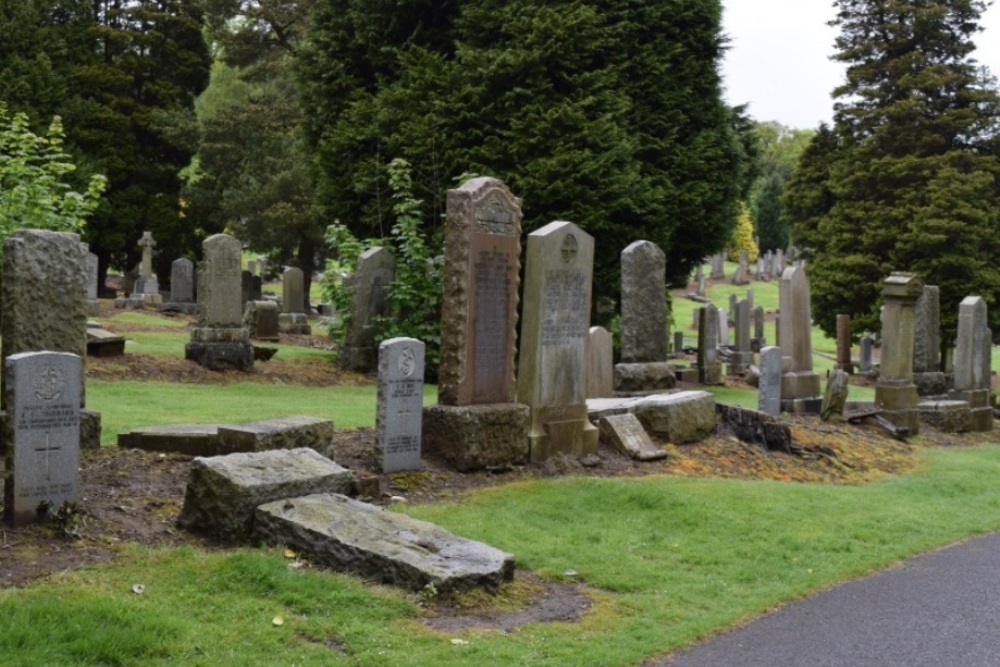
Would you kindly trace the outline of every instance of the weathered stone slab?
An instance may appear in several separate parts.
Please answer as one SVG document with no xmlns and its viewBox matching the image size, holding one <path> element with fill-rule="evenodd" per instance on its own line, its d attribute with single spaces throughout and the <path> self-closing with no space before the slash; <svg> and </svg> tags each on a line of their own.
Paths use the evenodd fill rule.
<svg viewBox="0 0 1000 667">
<path fill-rule="evenodd" d="M 37 521 L 44 504 L 55 510 L 67 501 L 77 501 L 79 486 L 80 414 L 80 391 L 83 359 L 78 355 L 61 352 L 27 352 L 10 355 L 4 362 L 5 402 L 12 417 L 4 422 L 4 439 L 7 443 L 4 492 L 4 521 L 13 528 Z"/>
<path fill-rule="evenodd" d="M 829 376 L 820 411 L 821 420 L 828 421 L 831 417 L 843 414 L 844 406 L 847 400 L 849 391 L 848 378 L 846 371 L 834 369 Z"/>
<path fill-rule="evenodd" d="M 197 457 L 192 462 L 184 503 L 177 524 L 182 528 L 207 534 L 222 541 L 247 541 L 251 534 L 255 508 L 262 504 L 287 498 L 322 493 L 349 493 L 354 483 L 353 473 L 309 448 L 233 454 L 207 458 Z"/>
<path fill-rule="evenodd" d="M 656 363 L 619 363 L 614 366 L 614 391 L 623 392 L 656 391 L 673 389 L 676 383 L 675 369 L 672 363 L 665 362 Z"/>
<path fill-rule="evenodd" d="M 625 248 L 621 254 L 621 360 L 626 363 L 665 362 L 668 333 L 665 282 L 665 253 L 651 241 L 636 241 Z"/>
<path fill-rule="evenodd" d="M 463 471 L 487 468 L 502 468 L 525 463 L 529 455 L 528 435 L 529 431 L 530 411 L 527 405 L 508 403 L 499 404 L 460 406 L 435 405 L 424 408 L 422 443 L 425 453 L 439 458 L 458 470 Z"/>
<path fill-rule="evenodd" d="M 248 331 L 249 337 L 257 340 L 268 341 L 280 341 L 278 305 L 272 301 L 247 301 L 244 311 L 243 324 Z"/>
<path fill-rule="evenodd" d="M 714 430 L 716 422 L 715 413 L 715 400 L 712 394 L 704 391 L 684 391 L 673 394 L 648 397 L 636 403 L 632 410 L 648 431 L 665 437 L 674 444 L 682 444 L 698 441 L 710 435 Z"/>
<path fill-rule="evenodd" d="M 803 267 L 793 266 L 786 269 L 780 278 L 779 287 L 780 319 L 778 323 L 778 344 L 782 350 L 784 375 L 781 388 L 782 408 L 791 413 L 818 411 L 821 402 L 819 376 L 813 370 L 811 339 L 811 304 L 810 285 Z"/>
<path fill-rule="evenodd" d="M 614 398 L 589 399 L 587 402 L 588 410 L 588 417 L 592 423 L 598 423 L 600 419 L 608 416 L 625 414 L 630 413 L 634 406 L 646 397 L 617 397 Z"/>
<path fill-rule="evenodd" d="M 149 451 L 176 452 L 196 456 L 214 456 L 220 454 L 218 440 L 218 424 L 177 424 L 139 428 L 126 433 L 118 434 L 117 443 L 119 447 Z"/>
<path fill-rule="evenodd" d="M 378 391 L 376 413 L 376 436 L 377 448 L 381 455 L 381 469 L 386 473 L 407 470 L 418 470 L 421 465 L 422 419 L 425 360 L 425 344 L 416 339 L 400 337 L 383 341 L 379 348 Z"/>
<path fill-rule="evenodd" d="M 612 397 L 614 392 L 613 357 L 613 341 L 612 334 L 601 326 L 590 327 L 588 335 L 588 351 L 587 398 Z"/>
<path fill-rule="evenodd" d="M 764 449 L 782 451 L 788 453 L 792 453 L 792 437 L 790 427 L 772 416 L 761 412 L 730 405 L 716 404 L 716 411 L 726 425 L 740 441 L 760 446 Z"/>
<path fill-rule="evenodd" d="M 100 328 L 92 327 L 87 327 L 87 343 L 86 348 L 88 356 L 101 357 L 109 357 L 120 356 L 124 355 L 126 338 Z"/>
<path fill-rule="evenodd" d="M 782 353 L 780 348 L 773 346 L 766 346 L 760 351 L 760 377 L 758 383 L 758 411 L 773 416 L 779 415 L 781 410 L 782 360 Z"/>
<path fill-rule="evenodd" d="M 440 594 L 477 588 L 496 593 L 501 584 L 513 578 L 514 556 L 484 544 L 456 536 L 435 525 L 338 495 L 322 494 L 282 500 L 262 505 L 256 510 L 253 537 L 271 544 L 287 545 L 305 555 L 312 562 L 418 591 L 432 584 Z"/>
<path fill-rule="evenodd" d="M 943 432 L 959 433 L 971 430 L 972 424 L 972 413 L 968 401 L 956 400 L 923 400 L 916 405 L 922 421 L 934 426 Z"/>
<path fill-rule="evenodd" d="M 719 310 L 711 303 L 697 310 L 699 323 L 698 330 L 698 349 L 697 356 L 698 378 L 699 383 L 707 385 L 716 385 L 721 383 L 721 364 L 719 363 L 717 343 L 718 339 Z"/>
<path fill-rule="evenodd" d="M 630 413 L 620 415 L 611 415 L 601 418 L 598 424 L 602 441 L 618 452 L 635 460 L 644 461 L 658 460 L 667 457 L 668 453 L 655 445 L 636 416 Z"/>
<path fill-rule="evenodd" d="M 302 269 L 295 267 L 289 267 L 284 270 L 282 278 L 282 312 L 287 313 L 301 313 L 305 311 L 304 277 Z"/>
<path fill-rule="evenodd" d="M 171 293 L 170 298 L 171 302 L 180 303 L 190 303 L 194 301 L 194 264 L 190 259 L 184 258 L 178 258 L 171 263 Z"/>
<path fill-rule="evenodd" d="M 256 452 L 268 450 L 308 447 L 324 447 L 330 443 L 334 434 L 333 420 L 302 416 L 289 416 L 234 425 L 222 425 L 218 427 L 219 447 L 222 452 Z"/>
</svg>

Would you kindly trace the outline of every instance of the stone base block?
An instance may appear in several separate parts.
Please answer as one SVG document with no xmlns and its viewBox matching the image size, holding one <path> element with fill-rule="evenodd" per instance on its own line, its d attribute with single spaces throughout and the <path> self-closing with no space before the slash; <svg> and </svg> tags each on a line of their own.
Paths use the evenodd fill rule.
<svg viewBox="0 0 1000 667">
<path fill-rule="evenodd" d="M 675 379 L 679 382 L 689 382 L 693 383 L 698 382 L 698 368 L 675 368 Z"/>
<path fill-rule="evenodd" d="M 619 363 L 614 366 L 614 388 L 616 392 L 658 391 L 672 389 L 676 382 L 674 366 L 667 362 L 651 362 L 649 363 Z"/>
<path fill-rule="evenodd" d="M 158 293 L 148 293 L 140 295 L 144 302 L 144 305 L 149 307 L 156 308 L 162 305 L 163 303 L 162 295 Z"/>
<path fill-rule="evenodd" d="M 876 386 L 875 401 L 875 407 L 881 411 L 881 415 L 892 423 L 898 428 L 909 428 L 909 435 L 916 435 L 919 431 L 920 414 L 916 407 L 918 402 L 917 390 L 915 385 L 909 382 L 897 382 L 887 381 L 880 377 Z"/>
<path fill-rule="evenodd" d="M 349 493 L 354 481 L 353 473 L 308 448 L 290 450 L 235 454 L 208 458 L 195 458 L 192 462 L 184 504 L 177 522 L 179 527 L 204 533 L 222 541 L 245 541 L 250 537 L 255 507 L 276 500 L 318 493 Z"/>
<path fill-rule="evenodd" d="M 99 317 L 101 313 L 100 308 L 100 304 L 98 300 L 94 299 L 87 300 L 87 313 L 88 317 Z"/>
<path fill-rule="evenodd" d="M 214 343 L 218 342 L 231 343 L 240 343 L 249 341 L 249 330 L 244 327 L 198 327 L 191 330 L 191 342 Z"/>
<path fill-rule="evenodd" d="M 663 436 L 675 444 L 695 442 L 709 436 L 714 431 L 716 422 L 715 398 L 710 393 L 703 391 L 684 391 L 667 395 L 653 396 L 636 402 L 631 409 L 647 431 Z"/>
<path fill-rule="evenodd" d="M 790 401 L 796 399 L 811 399 L 817 397 L 821 397 L 820 384 L 820 378 L 818 374 L 812 371 L 803 371 L 801 372 L 787 372 L 782 374 L 781 385 L 781 395 L 784 401 Z"/>
<path fill-rule="evenodd" d="M 109 357 L 120 356 L 124 355 L 126 339 L 100 328 L 92 327 L 88 327 L 86 348 L 87 356 L 102 357 Z"/>
<path fill-rule="evenodd" d="M 822 407 L 822 396 L 793 399 L 781 399 L 781 411 L 791 414 L 820 414 Z"/>
<path fill-rule="evenodd" d="M 303 313 L 280 313 L 278 319 L 279 330 L 284 333 L 309 335 L 311 332 L 311 326 L 309 325 L 307 315 Z"/>
<path fill-rule="evenodd" d="M 500 468 L 526 463 L 529 457 L 530 409 L 527 405 L 509 403 L 465 406 L 435 405 L 423 408 L 422 447 L 425 454 L 437 457 L 459 471 L 464 471 L 488 468 Z"/>
<path fill-rule="evenodd" d="M 118 434 L 117 443 L 119 447 L 149 451 L 175 452 L 196 456 L 216 456 L 224 453 L 219 449 L 218 438 L 218 424 L 176 424 L 141 428 Z"/>
<path fill-rule="evenodd" d="M 185 348 L 185 359 L 194 361 L 200 365 L 210 370 L 221 371 L 230 370 L 247 371 L 252 368 L 254 359 L 253 346 L 248 342 L 208 342 L 190 341 Z"/>
<path fill-rule="evenodd" d="M 262 505 L 255 512 L 253 538 L 271 544 L 286 545 L 305 555 L 312 562 L 419 591 L 432 584 L 440 594 L 477 588 L 495 593 L 503 582 L 512 580 L 514 571 L 514 556 L 484 544 L 454 535 L 435 525 L 339 495 L 321 494 L 276 501 Z"/>
<path fill-rule="evenodd" d="M 218 431 L 219 444 L 222 451 L 235 452 L 259 452 L 269 450 L 304 448 L 325 448 L 332 441 L 334 434 L 334 425 L 332 420 L 301 416 L 289 416 L 235 425 L 219 426 Z"/>
<path fill-rule="evenodd" d="M 136 309 L 140 310 L 145 308 L 145 301 L 142 297 L 142 295 L 134 295 L 136 296 L 124 297 L 117 297 L 113 303 L 114 308 L 119 309 Z"/>
<path fill-rule="evenodd" d="M 987 432 L 992 430 L 993 424 L 993 410 L 990 404 L 990 389 L 978 389 L 952 392 L 952 396 L 957 399 L 966 401 L 969 405 L 971 414 L 969 430 L 975 432 Z"/>
<path fill-rule="evenodd" d="M 553 409 L 539 409 L 533 412 L 531 429 L 529 433 L 529 443 L 530 461 L 535 462 L 542 462 L 558 454 L 564 454 L 578 458 L 597 453 L 599 433 L 596 427 L 588 420 L 586 404 L 567 408 Z"/>
<path fill-rule="evenodd" d="M 705 385 L 717 385 L 722 384 L 721 364 L 717 363 L 700 365 L 697 367 L 698 373 L 698 383 Z"/>
<path fill-rule="evenodd" d="M 362 373 L 368 373 L 375 370 L 376 362 L 376 352 L 375 348 L 369 347 L 357 347 L 345 345 L 340 348 L 337 359 L 338 366 L 345 370 Z"/>
<path fill-rule="evenodd" d="M 923 422 L 933 425 L 943 432 L 957 433 L 970 431 L 972 417 L 969 405 L 966 401 L 958 400 L 935 400 L 933 401 L 922 401 L 918 403 L 917 408 Z"/>
<path fill-rule="evenodd" d="M 790 427 L 775 417 L 761 412 L 738 407 L 738 406 L 716 405 L 716 411 L 736 437 L 742 441 L 760 446 L 765 449 L 782 451 L 788 453 L 792 453 L 792 439 Z"/>
<path fill-rule="evenodd" d="M 921 373 L 913 372 L 913 382 L 917 388 L 917 392 L 919 396 L 935 396 L 945 393 L 947 389 L 946 378 L 944 372 L 923 372 Z"/>
</svg>

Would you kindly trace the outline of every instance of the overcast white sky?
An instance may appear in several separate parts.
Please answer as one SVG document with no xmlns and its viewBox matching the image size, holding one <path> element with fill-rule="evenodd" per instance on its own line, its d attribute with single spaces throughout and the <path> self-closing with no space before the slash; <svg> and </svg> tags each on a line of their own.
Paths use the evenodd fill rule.
<svg viewBox="0 0 1000 667">
<path fill-rule="evenodd" d="M 834 53 L 833 42 L 838 32 L 825 24 L 835 16 L 832 0 L 724 0 L 723 29 L 730 38 L 730 48 L 722 65 L 728 104 L 750 103 L 749 112 L 753 118 L 763 121 L 777 121 L 794 128 L 813 128 L 823 121 L 832 122 L 832 100 L 829 93 L 842 82 L 843 66 L 828 59 Z M 1000 2 L 986 10 L 981 21 L 984 30 L 975 37 L 977 49 L 972 56 L 1000 77 Z"/>
</svg>

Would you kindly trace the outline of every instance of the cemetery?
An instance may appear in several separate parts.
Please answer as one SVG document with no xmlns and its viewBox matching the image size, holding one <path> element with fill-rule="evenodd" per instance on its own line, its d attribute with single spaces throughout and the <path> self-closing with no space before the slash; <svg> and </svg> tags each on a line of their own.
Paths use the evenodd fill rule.
<svg viewBox="0 0 1000 667">
<path fill-rule="evenodd" d="M 663 253 L 650 242 L 635 242 L 622 250 L 621 354 L 614 354 L 614 335 L 588 320 L 593 240 L 573 223 L 558 221 L 522 237 L 518 229 L 519 203 L 499 180 L 480 178 L 453 192 L 447 253 L 462 279 L 448 281 L 442 317 L 441 368 L 437 385 L 424 384 L 425 342 L 396 337 L 375 345 L 359 317 L 342 345 L 322 335 L 318 314 L 305 315 L 300 274 L 285 270 L 279 280 L 247 291 L 240 242 L 223 234 L 210 237 L 196 274 L 181 262 L 169 294 L 134 291 L 112 299 L 86 299 L 86 252 L 74 235 L 20 230 L 6 243 L 3 304 L 4 408 L 19 417 L 5 421 L 4 518 L 0 558 L 0 589 L 59 585 L 56 574 L 131 570 L 133 561 L 179 553 L 245 553 L 246 546 L 295 572 L 342 573 L 362 588 L 381 581 L 424 610 L 421 623 L 472 643 L 470 629 L 512 631 L 554 623 L 581 630 L 619 594 L 600 566 L 537 555 L 530 539 L 514 539 L 515 527 L 530 528 L 515 508 L 489 531 L 463 515 L 465 500 L 521 504 L 521 490 L 559 478 L 564 484 L 540 488 L 568 499 L 580 523 L 563 537 L 572 541 L 588 521 L 611 521 L 624 510 L 636 516 L 672 514 L 726 479 L 785 484 L 791 507 L 825 486 L 879 490 L 884 479 L 919 480 L 918 470 L 939 451 L 993 442 L 993 368 L 983 299 L 971 295 L 960 305 L 958 338 L 947 368 L 926 349 L 936 292 L 910 273 L 886 276 L 884 329 L 854 352 L 847 333 L 832 342 L 811 327 L 809 283 L 803 263 L 749 273 L 746 263 L 710 259 L 685 288 L 664 294 Z M 352 281 L 352 306 L 370 313 L 381 307 L 379 292 L 391 279 L 391 262 L 372 272 L 365 268 L 378 253 L 366 253 Z M 888 559 L 935 544 L 958 527 L 946 506 L 941 528 L 909 547 L 899 534 L 875 557 Z M 93 350 L 89 341 L 122 340 L 117 352 Z M 693 636 L 680 629 L 678 637 L 648 651 L 651 656 Z M 656 530 L 655 542 L 685 534 Z M 602 553 L 599 536 L 582 538 Z M 33 280 L 21 279 L 21 266 L 31 267 Z M 812 567 L 799 585 L 813 586 Z M 830 578 L 849 573 L 828 567 Z"/>
</svg>

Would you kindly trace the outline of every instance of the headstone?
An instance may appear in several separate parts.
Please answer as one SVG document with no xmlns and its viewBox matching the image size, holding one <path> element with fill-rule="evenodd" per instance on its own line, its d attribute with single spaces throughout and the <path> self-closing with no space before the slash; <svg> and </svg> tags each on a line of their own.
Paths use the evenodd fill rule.
<svg viewBox="0 0 1000 667">
<path fill-rule="evenodd" d="M 138 245 L 142 250 L 142 256 L 139 273 L 136 282 L 134 293 L 141 296 L 144 304 L 158 305 L 163 301 L 159 291 L 158 279 L 152 268 L 153 249 L 156 245 L 150 231 L 144 231 Z"/>
<path fill-rule="evenodd" d="M 989 402 L 991 383 L 991 360 L 992 338 L 988 323 L 986 302 L 982 297 L 970 296 L 963 299 L 959 307 L 958 327 L 954 360 L 954 392 L 957 398 L 968 401 L 972 413 L 970 430 L 979 432 L 992 430 L 992 409 Z"/>
<path fill-rule="evenodd" d="M 251 274 L 255 276 L 260 276 L 259 269 L 259 263 L 255 260 L 248 260 L 247 265 L 247 269 Z"/>
<path fill-rule="evenodd" d="M 819 375 L 813 371 L 811 341 L 811 317 L 810 286 L 803 267 L 789 267 L 782 275 L 779 285 L 780 330 L 779 343 L 783 353 L 782 406 L 783 410 L 791 413 L 818 412 L 821 406 Z"/>
<path fill-rule="evenodd" d="M 872 335 L 864 334 L 860 340 L 859 363 L 859 371 L 866 374 L 871 373 L 873 369 L 872 360 L 872 355 L 874 343 Z"/>
<path fill-rule="evenodd" d="M 719 253 L 711 257 L 711 280 L 721 280 L 725 278 L 724 262 L 725 258 L 723 254 Z"/>
<path fill-rule="evenodd" d="M 302 269 L 295 267 L 289 267 L 284 270 L 282 277 L 283 312 L 288 313 L 300 313 L 305 312 L 304 287 L 304 275 Z"/>
<path fill-rule="evenodd" d="M 699 374 L 698 379 L 699 383 L 707 385 L 716 385 L 721 383 L 721 368 L 718 358 L 717 342 L 718 338 L 719 311 L 713 304 L 709 304 L 699 310 L 699 325 L 697 365 Z"/>
<path fill-rule="evenodd" d="M 80 418 L 82 374 L 82 359 L 78 355 L 61 352 L 27 352 L 9 355 L 4 363 L 5 401 L 10 418 L 5 420 L 5 440 L 7 444 L 4 492 L 4 521 L 14 528 L 42 519 L 46 507 L 55 512 L 66 501 L 75 502 L 78 496 L 79 482 Z"/>
<path fill-rule="evenodd" d="M 587 353 L 594 245 L 593 238 L 571 222 L 555 221 L 528 235 L 527 245 L 517 389 L 517 400 L 531 408 L 530 457 L 533 462 L 545 461 L 558 453 L 581 457 L 596 453 L 599 433 L 587 418 Z"/>
<path fill-rule="evenodd" d="M 668 336 L 665 277 L 666 261 L 664 252 L 650 241 L 635 241 L 621 252 L 621 362 L 628 363 L 661 362 L 666 360 L 666 347 Z"/>
<path fill-rule="evenodd" d="M 675 331 L 674 336 L 673 351 L 675 356 L 680 356 L 684 354 L 684 335 L 683 331 Z"/>
<path fill-rule="evenodd" d="M 97 255 L 88 251 L 86 256 L 87 276 L 87 299 L 93 301 L 98 299 L 99 291 L 99 260 Z"/>
<path fill-rule="evenodd" d="M 371 247 L 359 256 L 356 268 L 349 281 L 352 296 L 344 342 L 338 354 L 338 364 L 345 369 L 360 372 L 369 372 L 374 369 L 376 359 L 372 325 L 376 317 L 387 315 L 386 291 L 395 277 L 395 258 L 387 249 L 380 247 Z"/>
<path fill-rule="evenodd" d="M 941 348 L 940 325 L 940 291 L 938 286 L 926 285 L 916 305 L 913 373 L 913 381 L 920 396 L 932 396 L 942 394 L 946 391 L 946 379 L 940 364 Z"/>
<path fill-rule="evenodd" d="M 278 320 L 279 315 L 277 303 L 270 301 L 261 301 L 248 301 L 245 307 L 243 321 L 243 326 L 247 328 L 250 338 L 263 341 L 280 341 L 280 336 Z"/>
<path fill-rule="evenodd" d="M 609 415 L 600 419 L 599 426 L 602 441 L 618 452 L 635 460 L 648 461 L 662 459 L 668 456 L 667 451 L 657 446 L 651 439 L 636 416 L 632 412 L 619 415 Z"/>
<path fill-rule="evenodd" d="M 384 473 L 419 469 L 421 464 L 421 437 L 425 356 L 425 344 L 418 340 L 400 337 L 383 341 L 379 347 L 378 388 L 376 419 L 376 443 L 381 456 L 381 468 Z"/>
<path fill-rule="evenodd" d="M 758 389 L 758 411 L 775 416 L 779 415 L 781 411 L 782 353 L 780 348 L 773 346 L 766 346 L 760 350 L 760 375 Z"/>
<path fill-rule="evenodd" d="M 696 294 L 700 297 L 705 297 L 706 293 L 706 277 L 703 264 L 699 262 L 696 272 Z"/>
<path fill-rule="evenodd" d="M 737 285 L 744 285 L 749 283 L 749 253 L 745 250 L 740 250 L 738 256 L 738 265 L 731 283 Z"/>
<path fill-rule="evenodd" d="M 198 278 L 198 322 L 185 349 L 185 357 L 211 370 L 249 370 L 253 363 L 253 350 L 249 340 L 249 332 L 243 325 L 243 304 L 241 296 L 241 242 L 227 234 L 216 234 L 203 241 L 204 260 Z"/>
<path fill-rule="evenodd" d="M 614 389 L 613 338 L 611 333 L 602 327 L 594 326 L 589 329 L 588 347 L 587 398 L 605 398 L 614 396 Z"/>
<path fill-rule="evenodd" d="M 259 268 L 259 275 L 263 281 L 267 281 L 267 274 L 269 265 L 269 261 L 267 257 L 261 256 L 257 258 Z"/>
<path fill-rule="evenodd" d="M 751 350 L 751 340 L 750 331 L 751 327 L 750 308 L 750 302 L 745 299 L 737 302 L 735 314 L 734 341 L 734 347 L 730 357 L 729 368 L 730 374 L 741 375 L 746 373 L 753 359 L 753 354 Z"/>
<path fill-rule="evenodd" d="M 773 266 L 774 270 L 773 274 L 775 278 L 780 278 L 783 274 L 786 267 L 784 254 L 782 249 L 777 249 L 775 252 L 774 262 Z"/>
<path fill-rule="evenodd" d="M 194 266 L 192 260 L 185 258 L 178 258 L 171 263 L 171 292 L 170 301 L 176 303 L 190 303 L 194 302 Z"/>
<path fill-rule="evenodd" d="M 835 368 L 849 374 L 853 374 L 854 368 L 851 355 L 851 341 L 852 335 L 850 315 L 842 314 L 836 315 L 836 363 Z"/>
<path fill-rule="evenodd" d="M 463 470 L 524 462 L 528 455 L 528 407 L 515 403 L 515 361 L 520 247 L 521 203 L 500 180 L 479 176 L 448 192 L 445 237 L 445 252 L 439 372 L 439 405 L 424 409 L 424 449 Z"/>
<path fill-rule="evenodd" d="M 724 310 L 717 310 L 718 320 L 718 344 L 721 346 L 729 346 L 729 337 L 728 333 L 729 325 L 729 314 Z"/>
<path fill-rule="evenodd" d="M 827 421 L 832 417 L 836 415 L 842 415 L 848 396 L 849 385 L 848 384 L 848 375 L 845 371 L 834 368 L 830 374 L 828 381 L 821 408 L 820 415 L 822 421 Z"/>
<path fill-rule="evenodd" d="M 766 345 L 765 328 L 765 315 L 763 307 L 758 306 L 753 309 L 752 315 L 753 321 L 753 335 L 751 339 L 751 350 L 758 353 Z"/>
<path fill-rule="evenodd" d="M 142 250 L 142 258 L 140 264 L 140 271 L 139 275 L 147 281 L 153 276 L 152 262 L 153 248 L 157 245 L 153 239 L 150 231 L 144 231 L 138 245 Z"/>
<path fill-rule="evenodd" d="M 919 429 L 919 413 L 917 409 L 917 392 L 912 380 L 916 301 L 923 292 L 923 283 L 915 274 L 894 272 L 884 281 L 883 296 L 882 352 L 879 376 L 876 386 L 875 404 L 885 418 L 900 428 L 906 428 L 911 436 L 917 434 Z"/>
</svg>

